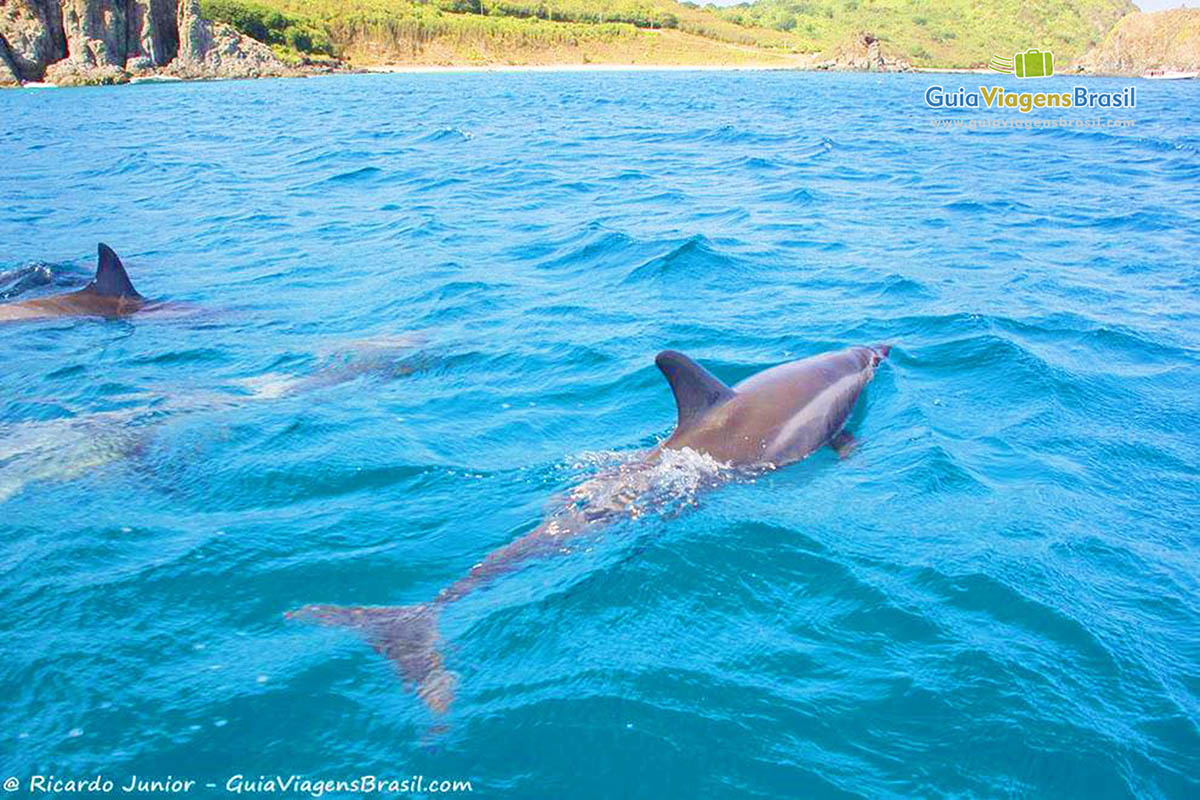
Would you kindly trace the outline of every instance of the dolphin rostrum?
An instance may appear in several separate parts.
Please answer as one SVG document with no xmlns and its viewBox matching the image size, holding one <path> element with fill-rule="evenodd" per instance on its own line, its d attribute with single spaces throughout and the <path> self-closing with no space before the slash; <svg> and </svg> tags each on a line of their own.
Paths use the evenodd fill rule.
<svg viewBox="0 0 1200 800">
<path fill-rule="evenodd" d="M 565 541 L 588 529 L 642 513 L 646 496 L 653 500 L 655 470 L 686 453 L 698 454 L 730 473 L 737 469 L 776 467 L 800 461 L 826 444 L 845 456 L 855 441 L 844 428 L 858 397 L 890 350 L 889 344 L 870 347 L 853 347 L 775 366 L 730 387 L 683 354 L 670 350 L 660 353 L 655 360 L 674 392 L 678 416 L 676 429 L 668 439 L 615 472 L 599 475 L 572 490 L 565 504 L 530 533 L 493 552 L 426 604 L 390 607 L 306 606 L 285 616 L 359 630 L 378 652 L 392 660 L 405 680 L 434 712 L 443 712 L 452 700 L 457 677 L 446 669 L 439 648 L 438 616 L 444 607 L 516 569 L 532 557 L 564 552 Z"/>
<path fill-rule="evenodd" d="M 94 278 L 87 286 L 78 291 L 47 297 L 9 303 L 0 305 L 0 321 L 28 320 L 70 316 L 94 316 L 114 318 L 130 315 L 147 307 L 147 302 L 134 288 L 119 258 L 111 248 L 101 242 L 98 246 L 98 267 Z"/>
</svg>

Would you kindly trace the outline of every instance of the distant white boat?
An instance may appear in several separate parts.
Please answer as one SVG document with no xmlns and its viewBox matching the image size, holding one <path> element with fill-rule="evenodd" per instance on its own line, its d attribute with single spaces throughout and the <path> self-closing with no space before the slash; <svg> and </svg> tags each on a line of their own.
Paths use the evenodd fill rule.
<svg viewBox="0 0 1200 800">
<path fill-rule="evenodd" d="M 1146 79 L 1172 80 L 1193 79 L 1200 77 L 1200 72 L 1166 71 L 1159 69 L 1150 69 L 1142 76 Z"/>
</svg>

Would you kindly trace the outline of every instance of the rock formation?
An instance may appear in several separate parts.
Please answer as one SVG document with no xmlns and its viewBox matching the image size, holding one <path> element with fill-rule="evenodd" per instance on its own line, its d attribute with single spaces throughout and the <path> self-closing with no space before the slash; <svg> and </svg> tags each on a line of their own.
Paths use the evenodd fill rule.
<svg viewBox="0 0 1200 800">
<path fill-rule="evenodd" d="M 229 26 L 204 19 L 200 13 L 199 0 L 179 0 L 177 21 L 178 41 L 178 57 L 168 68 L 168 73 L 184 78 L 233 78 L 260 77 L 286 74 L 286 68 L 274 55 L 269 47 L 249 37 L 244 36 Z"/>
<path fill-rule="evenodd" d="M 880 39 L 870 32 L 861 32 L 851 37 L 848 42 L 834 49 L 827 60 L 814 64 L 815 69 L 828 69 L 889 72 L 907 71 L 911 69 L 911 63 L 904 59 L 889 57 L 885 55 Z"/>
<path fill-rule="evenodd" d="M 47 65 L 65 57 L 67 50 L 63 26 L 63 16 L 58 3 L 44 0 L 0 0 L 0 51 L 6 52 L 12 70 L 20 80 L 41 80 Z"/>
<path fill-rule="evenodd" d="M 11 52 L 6 42 L 0 39 L 0 87 L 7 86 L 19 86 L 21 82 L 20 73 L 15 63 Z"/>
<path fill-rule="evenodd" d="M 286 74 L 287 70 L 267 46 L 242 35 L 227 25 L 213 23 L 200 17 L 199 0 L 0 0 L 0 85 L 46 80 L 63 85 L 123 82 L 134 76 L 159 72 L 193 78 L 251 77 Z"/>
<path fill-rule="evenodd" d="M 136 44 L 138 54 L 132 67 L 137 70 L 166 66 L 178 55 L 179 35 L 176 22 L 177 0 L 143 0 L 131 4 L 128 33 L 130 47 Z"/>
</svg>

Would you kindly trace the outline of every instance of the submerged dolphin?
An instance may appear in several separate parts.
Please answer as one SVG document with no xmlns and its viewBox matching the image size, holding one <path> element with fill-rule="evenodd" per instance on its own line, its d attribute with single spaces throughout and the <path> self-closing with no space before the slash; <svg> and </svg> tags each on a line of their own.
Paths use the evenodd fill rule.
<svg viewBox="0 0 1200 800">
<path fill-rule="evenodd" d="M 429 360 L 412 355 L 427 341 L 423 336 L 415 334 L 383 336 L 346 342 L 328 350 L 323 364 L 313 374 L 301 375 L 270 373 L 238 381 L 241 387 L 249 391 L 253 399 L 270 399 L 292 396 L 348 383 L 360 378 L 369 378 L 385 381 L 407 376 L 427 367 Z"/>
<path fill-rule="evenodd" d="M 300 376 L 266 376 L 236 383 L 253 391 L 250 395 L 219 389 L 192 389 L 164 396 L 148 393 L 125 396 L 129 400 L 144 399 L 144 405 L 120 411 L 83 412 L 50 421 L 0 422 L 0 506 L 32 483 L 73 480 L 91 471 L 141 455 L 159 428 L 171 421 L 199 413 L 235 410 L 254 402 L 309 393 L 362 378 L 386 381 L 408 376 L 428 367 L 429 360 L 411 354 L 426 340 L 419 336 L 402 335 L 339 343 L 329 350 L 341 356 L 318 367 L 312 374 Z"/>
<path fill-rule="evenodd" d="M 130 457 L 144 445 L 148 428 L 143 424 L 153 418 L 154 412 L 143 410 L 103 412 L 36 422 L 0 424 L 0 506 L 31 484 L 74 480 L 91 471 Z"/>
<path fill-rule="evenodd" d="M 826 444 L 846 454 L 854 440 L 844 428 L 858 397 L 891 347 L 883 344 L 875 347 L 854 347 L 780 365 L 763 371 L 730 388 L 684 354 L 664 350 L 655 360 L 673 390 L 678 414 L 676 429 L 668 439 L 616 473 L 598 476 L 571 491 L 569 502 L 530 533 L 492 553 L 429 602 L 411 606 L 387 607 L 306 606 L 285 616 L 358 629 L 377 651 L 389 658 L 432 711 L 443 712 L 452 700 L 457 677 L 446 669 L 439 648 L 438 617 L 442 608 L 516 568 L 531 557 L 561 552 L 567 539 L 595 526 L 641 513 L 639 500 L 653 483 L 653 469 L 674 456 L 692 451 L 729 467 L 772 467 L 798 462 Z"/>
<path fill-rule="evenodd" d="M 94 279 L 84 288 L 74 292 L 0 305 L 0 321 L 28 320 L 72 316 L 97 316 L 111 318 L 126 316 L 145 309 L 150 305 L 134 288 L 119 258 L 111 248 L 101 242 L 98 246 L 98 266 Z"/>
</svg>

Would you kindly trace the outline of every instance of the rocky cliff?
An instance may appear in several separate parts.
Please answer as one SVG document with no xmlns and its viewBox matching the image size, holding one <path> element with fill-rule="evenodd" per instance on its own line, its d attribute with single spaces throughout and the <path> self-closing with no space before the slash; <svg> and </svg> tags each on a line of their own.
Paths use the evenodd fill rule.
<svg viewBox="0 0 1200 800">
<path fill-rule="evenodd" d="M 907 59 L 895 57 L 892 53 L 886 51 L 880 38 L 869 32 L 860 32 L 854 34 L 841 44 L 826 53 L 827 59 L 814 63 L 814 68 L 821 69 L 890 72 L 909 71 L 912 65 Z"/>
<path fill-rule="evenodd" d="M 1121 19 L 1101 44 L 1082 59 L 1082 65 L 1088 71 L 1107 74 L 1140 75 L 1151 68 L 1172 71 L 1200 71 L 1200 8 L 1180 8 L 1150 13 L 1142 12 L 1130 14 Z"/>
<path fill-rule="evenodd" d="M 268 47 L 236 32 L 233 28 L 201 18 L 198 0 L 0 0 L 0 85 L 46 80 L 62 85 L 122 82 L 139 75 L 162 74 L 191 78 L 253 77 L 285 74 L 287 70 Z"/>
</svg>

